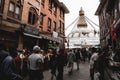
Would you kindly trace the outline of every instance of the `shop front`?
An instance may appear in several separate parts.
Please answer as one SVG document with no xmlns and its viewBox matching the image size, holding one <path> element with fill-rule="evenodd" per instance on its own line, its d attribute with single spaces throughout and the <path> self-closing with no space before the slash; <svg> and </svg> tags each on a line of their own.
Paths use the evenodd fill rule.
<svg viewBox="0 0 120 80">
<path fill-rule="evenodd" d="M 1 30 L 0 31 L 0 40 L 3 40 L 4 41 L 7 48 L 8 50 L 11 46 L 12 47 L 16 48 L 18 45 L 18 36 L 14 33 Z"/>
<path fill-rule="evenodd" d="M 19 31 L 20 25 L 19 24 L 11 23 L 10 22 L 6 20 L 2 20 L 0 24 L 0 40 L 3 40 L 5 43 L 7 49 L 12 48 L 10 47 L 17 48 L 18 46 L 18 42 L 19 34 L 16 32 Z"/>
<path fill-rule="evenodd" d="M 39 32 L 39 29 L 36 28 L 31 26 L 25 25 L 24 24 L 23 31 L 20 38 L 19 39 L 19 49 L 22 50 L 20 49 L 25 49 L 32 50 L 33 48 L 33 46 L 38 45 L 39 45 L 39 39 L 41 39 Z"/>
<path fill-rule="evenodd" d="M 37 45 L 41 46 L 39 47 L 45 51 L 45 53 L 46 53 L 49 47 L 50 48 L 55 48 L 59 45 L 57 44 L 60 44 L 60 40 L 58 38 L 54 38 L 52 35 L 48 34 L 43 34 L 38 31 L 40 30 L 36 28 L 28 25 L 23 25 L 22 33 L 23 34 L 19 35 L 19 43 L 18 41 L 19 44 L 18 49 L 20 50 L 25 49 L 32 50 L 33 46 Z"/>
<path fill-rule="evenodd" d="M 45 54 L 49 48 L 56 49 L 60 43 L 60 40 L 57 38 L 55 38 L 49 35 L 45 34 L 39 34 L 41 35 L 40 44 L 39 44 L 44 51 L 45 49 Z"/>
</svg>

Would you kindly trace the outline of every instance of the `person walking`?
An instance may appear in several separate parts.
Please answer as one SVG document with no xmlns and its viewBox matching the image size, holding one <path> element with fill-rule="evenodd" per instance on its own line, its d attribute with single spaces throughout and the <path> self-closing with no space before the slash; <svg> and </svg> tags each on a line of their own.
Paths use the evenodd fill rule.
<svg viewBox="0 0 120 80">
<path fill-rule="evenodd" d="M 69 72 L 68 70 L 69 75 L 71 75 L 73 71 L 74 63 L 74 61 L 76 57 L 75 58 L 75 54 L 71 49 L 68 54 L 68 64 Z"/>
<path fill-rule="evenodd" d="M 20 73 L 22 77 L 26 78 L 27 76 L 28 69 L 27 64 L 27 58 L 28 58 L 27 54 L 27 50 L 25 48 L 24 50 L 23 48 L 22 53 L 21 52 L 19 56 L 21 60 L 21 67 L 20 65 L 21 69 Z"/>
<path fill-rule="evenodd" d="M 39 51 L 40 53 L 40 47 L 36 45 L 36 46 L 33 47 L 33 53 L 28 57 L 28 61 L 29 75 L 29 80 L 42 80 L 43 78 L 43 71 L 41 67 L 43 67 L 44 59 L 44 57 L 40 56 Z"/>
<path fill-rule="evenodd" d="M 57 55 L 57 68 L 58 72 L 57 76 L 57 80 L 63 80 L 64 67 L 65 63 L 64 50 L 64 48 L 60 48 Z"/>
<path fill-rule="evenodd" d="M 51 80 L 53 80 L 55 76 L 55 78 L 57 78 L 56 74 L 57 62 L 57 56 L 56 49 L 53 49 L 52 51 L 52 55 L 50 57 L 49 65 L 51 72 Z"/>
<path fill-rule="evenodd" d="M 77 70 L 79 70 L 79 65 L 81 58 L 81 54 L 80 50 L 77 50 L 76 48 L 75 55 L 76 56 L 75 59 L 76 57 L 75 61 L 77 65 Z"/>
<path fill-rule="evenodd" d="M 95 68 L 95 62 L 96 62 L 98 58 L 98 54 L 96 50 L 96 48 L 94 48 L 93 51 L 93 53 L 90 59 L 90 76 L 91 80 L 94 80 L 94 76 Z"/>
<path fill-rule="evenodd" d="M 104 73 L 104 72 L 106 68 L 105 63 L 106 65 L 106 55 L 108 51 L 107 49 L 107 51 L 99 50 L 98 52 L 98 56 L 97 60 L 94 65 L 95 69 L 93 69 L 97 72 L 93 74 L 99 73 L 99 78 L 98 76 L 99 80 L 105 80 Z"/>
<path fill-rule="evenodd" d="M 16 66 L 17 73 L 20 74 L 21 64 L 21 60 L 18 54 L 16 49 L 14 47 L 10 47 L 12 48 L 9 48 L 9 52 L 11 56 L 12 56 Z"/>
<path fill-rule="evenodd" d="M 0 79 L 3 80 L 23 80 L 23 78 L 18 74 L 17 73 L 16 66 L 14 61 L 12 57 L 13 56 L 8 55 L 10 54 L 5 50 L 5 45 L 3 41 L 0 41 Z"/>
</svg>

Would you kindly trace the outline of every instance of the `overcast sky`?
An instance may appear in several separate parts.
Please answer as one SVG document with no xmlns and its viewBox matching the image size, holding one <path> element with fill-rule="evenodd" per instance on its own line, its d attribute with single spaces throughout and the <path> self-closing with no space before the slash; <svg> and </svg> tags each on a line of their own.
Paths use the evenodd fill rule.
<svg viewBox="0 0 120 80">
<path fill-rule="evenodd" d="M 95 13 L 97 9 L 99 4 L 99 0 L 59 0 L 59 1 L 64 3 L 69 10 L 71 12 L 65 15 L 65 27 L 69 27 L 67 26 L 69 25 L 79 16 L 79 12 L 81 8 L 82 7 L 85 12 L 85 16 L 86 16 L 97 24 L 99 24 L 98 18 L 95 14 Z M 70 28 L 66 29 L 66 34 L 68 34 L 71 30 L 73 28 Z"/>
</svg>

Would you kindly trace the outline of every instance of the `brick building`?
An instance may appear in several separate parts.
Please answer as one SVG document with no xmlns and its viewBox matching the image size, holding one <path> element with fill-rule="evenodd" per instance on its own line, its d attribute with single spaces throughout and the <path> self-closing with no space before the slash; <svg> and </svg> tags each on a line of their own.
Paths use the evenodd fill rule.
<svg viewBox="0 0 120 80">
<path fill-rule="evenodd" d="M 54 47 L 58 45 L 60 43 L 64 43 L 65 31 L 65 14 L 70 12 L 68 10 L 66 7 L 63 3 L 58 1 L 59 0 L 41 0 L 41 11 L 40 15 L 41 13 L 40 20 L 40 27 L 39 25 L 40 29 L 40 33 L 42 37 L 41 41 L 41 45 L 43 48 L 50 47 Z M 48 43 L 48 46 L 42 46 L 45 44 L 47 45 Z"/>
<path fill-rule="evenodd" d="M 40 45 L 43 49 L 47 48 L 49 47 L 48 42 L 60 43 L 61 35 L 63 40 L 64 32 L 64 14 L 69 12 L 65 5 L 57 0 L 0 0 L 0 40 L 4 40 L 5 41 L 8 48 L 10 47 L 14 47 L 19 49 L 20 50 L 24 49 L 22 48 L 32 49 L 32 47 L 36 44 Z M 55 9 L 54 6 L 54 2 L 56 4 L 57 8 L 57 13 L 52 14 Z M 57 26 L 56 28 L 57 28 L 55 32 L 53 32 L 54 28 L 52 28 L 56 25 Z M 58 34 L 59 34 L 59 38 L 58 36 L 54 37 L 56 36 L 52 37 L 53 33 L 57 35 Z M 49 8 L 46 6 L 48 6 L 52 9 L 47 9 Z M 59 29 L 57 25 L 59 24 Z M 57 15 L 57 17 L 55 16 L 53 15 Z M 61 23 L 58 23 L 59 21 Z M 62 25 L 62 29 L 61 27 Z M 60 17 L 61 16 L 63 17 Z M 42 43 L 44 44 L 41 44 Z"/>
<path fill-rule="evenodd" d="M 111 46 L 114 48 L 112 49 L 119 48 L 120 48 L 120 35 L 119 37 L 120 31 L 120 0 L 100 0 L 100 3 L 97 10 L 95 14 L 99 16 L 100 33 L 100 39 L 101 45 L 102 47 L 107 46 Z"/>
</svg>

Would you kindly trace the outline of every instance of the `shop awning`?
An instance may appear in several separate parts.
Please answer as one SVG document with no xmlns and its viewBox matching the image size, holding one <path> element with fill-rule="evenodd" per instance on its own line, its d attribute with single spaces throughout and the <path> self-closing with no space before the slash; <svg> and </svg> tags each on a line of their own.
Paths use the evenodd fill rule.
<svg viewBox="0 0 120 80">
<path fill-rule="evenodd" d="M 53 41 L 60 43 L 61 41 L 57 38 L 52 37 L 45 35 L 40 34 L 42 38 L 47 39 Z"/>
<path fill-rule="evenodd" d="M 38 36 L 26 33 L 23 33 L 24 35 L 32 37 L 41 39 L 43 37 L 39 36 Z"/>
</svg>

